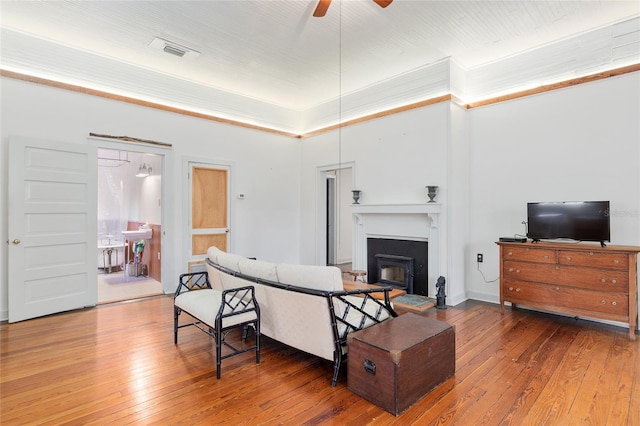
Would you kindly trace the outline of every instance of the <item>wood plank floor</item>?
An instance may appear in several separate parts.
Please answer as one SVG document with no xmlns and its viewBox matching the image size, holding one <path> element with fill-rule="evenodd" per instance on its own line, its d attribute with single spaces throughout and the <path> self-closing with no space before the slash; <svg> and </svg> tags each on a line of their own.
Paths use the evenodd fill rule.
<svg viewBox="0 0 640 426">
<path fill-rule="evenodd" d="M 1 390 L 1 425 L 51 424 L 87 425 L 162 424 L 199 425 L 318 424 L 341 425 L 612 425 L 640 425 L 640 339 L 629 341 L 626 330 L 583 321 L 507 308 L 504 316 L 496 305 L 470 301 L 448 310 L 430 310 L 423 314 L 456 325 L 456 374 L 397 418 L 349 391 L 344 370 L 336 387 L 331 388 L 332 364 L 264 338 L 260 365 L 256 365 L 252 351 L 223 361 L 221 380 L 216 380 L 212 339 L 196 329 L 182 329 L 177 347 L 172 341 L 172 297 L 163 296 L 127 303 L 119 303 L 12 324 L 0 324 Z"/>
</svg>

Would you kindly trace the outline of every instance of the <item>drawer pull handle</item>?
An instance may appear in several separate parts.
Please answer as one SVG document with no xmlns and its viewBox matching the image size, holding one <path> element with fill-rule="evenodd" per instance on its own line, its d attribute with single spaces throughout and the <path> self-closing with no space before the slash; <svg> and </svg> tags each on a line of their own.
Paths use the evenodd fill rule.
<svg viewBox="0 0 640 426">
<path fill-rule="evenodd" d="M 614 278 L 611 282 L 613 283 L 611 284 L 616 284 L 617 282 L 616 278 L 615 280 Z"/>
<path fill-rule="evenodd" d="M 550 257 L 548 255 L 544 255 L 544 259 L 548 259 Z"/>
<path fill-rule="evenodd" d="M 555 287 L 555 290 L 558 291 L 561 289 L 559 287 Z"/>
<path fill-rule="evenodd" d="M 512 256 L 512 252 L 508 252 L 508 256 Z"/>
<path fill-rule="evenodd" d="M 516 273 L 520 273 L 520 269 L 518 269 L 517 268 Z"/>
<path fill-rule="evenodd" d="M 589 256 L 593 256 L 595 254 L 593 252 L 589 252 Z"/>
<path fill-rule="evenodd" d="M 520 288 L 516 288 L 516 292 L 520 292 Z"/>
<path fill-rule="evenodd" d="M 616 301 L 612 301 L 612 305 L 615 306 L 617 305 L 617 302 Z"/>
<path fill-rule="evenodd" d="M 513 268 L 509 268 L 509 272 L 513 272 Z"/>
<path fill-rule="evenodd" d="M 606 279 L 604 278 L 603 277 L 600 281 L 602 282 L 600 283 L 606 283 Z"/>
<path fill-rule="evenodd" d="M 618 263 L 619 265 L 619 260 L 617 259 L 615 259 L 613 263 L 617 265 Z"/>
<path fill-rule="evenodd" d="M 565 259 L 567 259 L 567 261 L 571 261 L 572 259 L 573 258 L 569 256 Z"/>
<path fill-rule="evenodd" d="M 513 291 L 513 287 L 509 287 L 509 291 Z"/>
<path fill-rule="evenodd" d="M 605 303 L 606 305 L 606 301 L 605 300 L 601 300 L 601 302 L 600 303 L 604 305 Z"/>
</svg>

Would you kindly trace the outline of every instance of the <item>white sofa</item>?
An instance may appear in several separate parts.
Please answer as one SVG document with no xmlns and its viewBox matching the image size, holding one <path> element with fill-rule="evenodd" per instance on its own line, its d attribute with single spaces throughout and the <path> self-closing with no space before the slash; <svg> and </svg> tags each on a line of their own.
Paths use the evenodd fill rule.
<svg viewBox="0 0 640 426">
<path fill-rule="evenodd" d="M 340 366 L 346 359 L 346 340 L 349 333 L 371 326 L 396 315 L 389 298 L 390 287 L 349 291 L 344 290 L 341 270 L 336 267 L 269 263 L 224 252 L 212 246 L 207 253 L 206 265 L 208 277 L 212 288 L 222 291 L 252 285 L 260 308 L 260 330 L 262 334 L 292 347 L 334 362 L 333 387 L 337 382 Z M 383 293 L 384 297 L 379 299 L 372 297 L 376 293 Z"/>
</svg>

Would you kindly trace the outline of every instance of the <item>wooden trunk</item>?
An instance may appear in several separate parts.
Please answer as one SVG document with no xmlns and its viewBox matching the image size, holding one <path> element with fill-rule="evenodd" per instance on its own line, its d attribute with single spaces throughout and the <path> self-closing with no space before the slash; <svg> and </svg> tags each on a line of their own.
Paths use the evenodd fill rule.
<svg viewBox="0 0 640 426">
<path fill-rule="evenodd" d="M 348 339 L 348 389 L 393 414 L 398 415 L 455 373 L 455 334 L 454 327 L 447 323 L 423 317 L 410 312 L 400 316 L 351 334 Z"/>
</svg>

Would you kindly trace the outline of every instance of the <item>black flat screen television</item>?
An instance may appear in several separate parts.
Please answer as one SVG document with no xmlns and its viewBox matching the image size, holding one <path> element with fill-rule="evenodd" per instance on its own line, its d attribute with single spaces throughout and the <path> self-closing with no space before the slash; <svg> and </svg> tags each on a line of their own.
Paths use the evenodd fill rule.
<svg viewBox="0 0 640 426">
<path fill-rule="evenodd" d="M 527 204 L 527 214 L 528 220 L 527 237 L 535 241 L 545 239 L 570 239 L 578 241 L 588 241 L 604 243 L 610 241 L 610 226 L 609 201 L 583 201 L 581 202 L 532 202 Z"/>
</svg>

